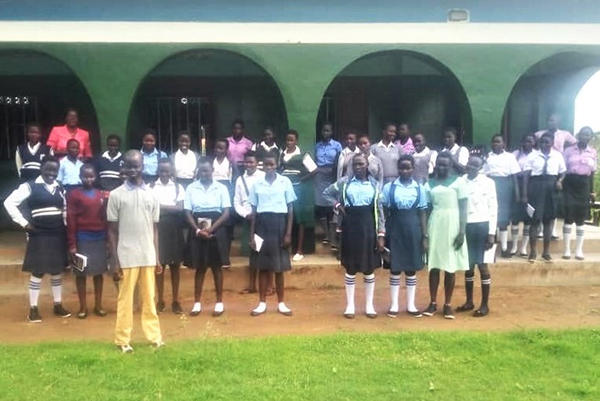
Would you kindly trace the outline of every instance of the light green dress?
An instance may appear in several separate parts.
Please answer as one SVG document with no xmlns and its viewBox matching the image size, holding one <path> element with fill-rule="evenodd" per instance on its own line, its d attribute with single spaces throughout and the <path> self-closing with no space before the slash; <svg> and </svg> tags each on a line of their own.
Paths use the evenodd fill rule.
<svg viewBox="0 0 600 401">
<path fill-rule="evenodd" d="M 452 177 L 444 181 L 431 180 L 426 184 L 425 188 L 428 193 L 432 209 L 428 224 L 429 244 L 428 265 L 429 269 L 439 269 L 451 273 L 469 270 L 468 253 L 466 239 L 460 249 L 456 250 L 453 244 L 460 228 L 458 200 L 468 198 L 466 181 L 461 177 Z"/>
</svg>

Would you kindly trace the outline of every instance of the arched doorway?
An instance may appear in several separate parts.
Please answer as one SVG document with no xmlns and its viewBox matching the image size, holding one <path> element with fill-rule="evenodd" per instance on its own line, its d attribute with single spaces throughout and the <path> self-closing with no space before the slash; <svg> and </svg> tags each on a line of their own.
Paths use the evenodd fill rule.
<svg viewBox="0 0 600 401">
<path fill-rule="evenodd" d="M 14 170 L 13 161 L 16 147 L 26 142 L 26 125 L 35 121 L 41 124 L 45 139 L 53 126 L 64 124 L 65 111 L 69 108 L 76 108 L 79 113 L 80 126 L 90 132 L 92 145 L 95 150 L 100 150 L 99 131 L 95 111 L 87 91 L 77 76 L 63 62 L 42 53 L 23 50 L 0 51 L 0 161 Z M 14 171 L 9 175 L 17 177 Z"/>
<path fill-rule="evenodd" d="M 441 63 L 433 58 L 419 53 L 407 51 L 386 51 L 367 55 L 356 60 L 343 69 L 329 86 L 322 101 L 317 121 L 317 128 L 325 121 L 333 122 L 336 136 L 340 140 L 349 129 L 369 134 L 372 140 L 378 140 L 384 122 L 407 122 L 413 127 L 413 133 L 423 132 L 431 146 L 441 145 L 441 136 L 444 126 L 453 126 L 457 128 L 462 142 L 469 143 L 472 138 L 472 122 L 470 106 L 464 90 L 455 75 Z"/>
<path fill-rule="evenodd" d="M 167 59 L 151 71 L 139 87 L 130 115 L 129 130 L 130 146 L 135 147 L 140 145 L 143 129 L 150 128 L 157 131 L 160 149 L 170 152 L 177 149 L 176 138 L 180 131 L 187 131 L 192 135 L 195 149 L 199 149 L 200 138 L 205 133 L 207 141 L 207 148 L 212 150 L 212 143 L 215 138 L 229 136 L 232 121 L 240 117 L 245 123 L 247 135 L 255 140 L 260 140 L 264 126 L 273 126 L 279 135 L 278 141 L 282 141 L 283 133 L 287 128 L 287 119 L 285 107 L 280 91 L 274 80 L 262 67 L 245 57 L 232 52 L 219 50 L 195 50 L 177 54 Z"/>
<path fill-rule="evenodd" d="M 579 132 L 580 129 L 585 126 L 590 126 L 596 132 L 600 131 L 600 113 L 597 111 L 600 104 L 600 66 L 598 66 L 598 70 L 587 80 L 578 93 L 575 99 L 574 114 L 574 132 Z"/>
<path fill-rule="evenodd" d="M 559 128 L 573 132 L 575 128 L 576 108 L 576 99 L 585 83 L 600 69 L 600 56 L 576 52 L 566 52 L 551 56 L 537 63 L 528 69 L 518 80 L 514 86 L 507 102 L 502 123 L 502 130 L 511 147 L 517 147 L 523 135 L 529 133 L 546 128 L 548 117 L 552 114 L 559 114 L 561 123 Z"/>
</svg>

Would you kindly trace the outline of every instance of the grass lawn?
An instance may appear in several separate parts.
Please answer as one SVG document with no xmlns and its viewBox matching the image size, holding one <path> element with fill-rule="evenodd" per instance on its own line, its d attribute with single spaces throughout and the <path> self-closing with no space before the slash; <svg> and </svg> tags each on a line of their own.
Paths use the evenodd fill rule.
<svg viewBox="0 0 600 401">
<path fill-rule="evenodd" d="M 575 400 L 579 399 L 600 400 L 600 330 L 561 331 L 527 331 L 492 334 L 455 332 L 379 334 L 344 334 L 316 337 L 277 337 L 254 339 L 207 339 L 167 344 L 165 348 L 157 351 L 144 344 L 138 344 L 134 354 L 124 356 L 109 344 L 71 342 L 0 346 L 0 399 L 5 400 L 329 400 Z"/>
</svg>

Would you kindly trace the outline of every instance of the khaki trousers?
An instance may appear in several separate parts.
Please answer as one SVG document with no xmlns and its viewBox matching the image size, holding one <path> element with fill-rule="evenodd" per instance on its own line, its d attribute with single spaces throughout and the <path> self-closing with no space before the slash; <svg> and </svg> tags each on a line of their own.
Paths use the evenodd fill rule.
<svg viewBox="0 0 600 401">
<path fill-rule="evenodd" d="M 162 341 L 160 326 L 155 304 L 155 279 L 154 266 L 148 267 L 124 268 L 119 290 L 117 308 L 117 316 L 115 332 L 115 344 L 119 346 L 129 344 L 131 339 L 131 334 L 133 327 L 133 306 L 134 292 L 137 284 L 139 284 L 139 290 L 142 307 L 141 316 L 142 329 L 146 338 L 152 343 L 156 343 Z"/>
</svg>

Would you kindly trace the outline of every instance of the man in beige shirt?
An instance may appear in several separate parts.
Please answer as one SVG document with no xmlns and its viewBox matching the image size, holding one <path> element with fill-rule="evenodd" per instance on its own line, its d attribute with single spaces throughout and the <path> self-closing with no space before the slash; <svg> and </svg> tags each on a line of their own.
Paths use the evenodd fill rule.
<svg viewBox="0 0 600 401">
<path fill-rule="evenodd" d="M 157 347 L 164 346 L 154 300 L 155 294 L 155 274 L 162 274 L 162 268 L 159 262 L 157 225 L 160 215 L 160 205 L 142 179 L 143 159 L 141 152 L 133 149 L 125 153 L 123 169 L 126 179 L 124 184 L 111 192 L 107 210 L 107 217 L 109 224 L 109 242 L 113 259 L 115 263 L 115 280 L 121 282 L 118 296 L 115 344 L 125 353 L 133 352 L 130 342 L 133 325 L 133 301 L 135 286 L 139 283 L 142 308 L 142 327 L 145 337 Z"/>
</svg>

